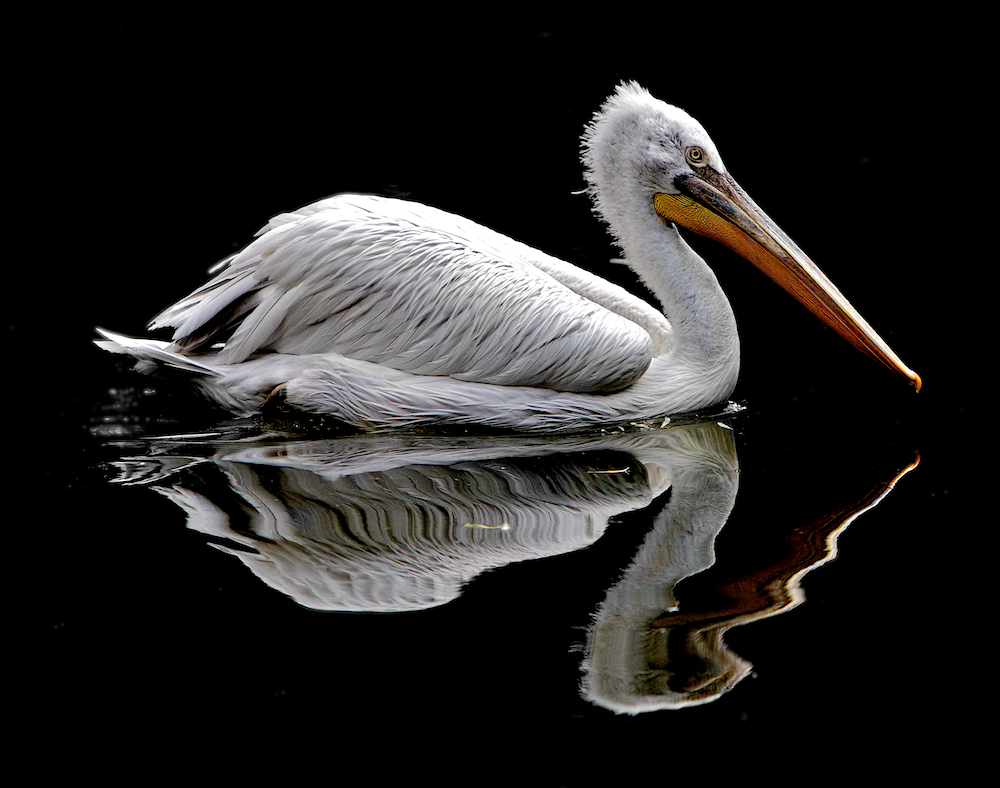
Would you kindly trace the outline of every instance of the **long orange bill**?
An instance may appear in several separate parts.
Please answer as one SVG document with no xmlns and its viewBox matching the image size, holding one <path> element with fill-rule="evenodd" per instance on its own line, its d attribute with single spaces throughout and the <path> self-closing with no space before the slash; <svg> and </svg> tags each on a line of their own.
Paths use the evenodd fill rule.
<svg viewBox="0 0 1000 788">
<path fill-rule="evenodd" d="M 654 208 L 662 218 L 720 242 L 739 254 L 759 268 L 857 349 L 908 378 L 918 391 L 922 385 L 919 375 L 907 367 L 819 268 L 749 197 L 729 175 L 706 168 L 697 174 L 678 177 L 674 183 L 682 192 L 676 195 L 661 193 L 654 196 Z"/>
</svg>

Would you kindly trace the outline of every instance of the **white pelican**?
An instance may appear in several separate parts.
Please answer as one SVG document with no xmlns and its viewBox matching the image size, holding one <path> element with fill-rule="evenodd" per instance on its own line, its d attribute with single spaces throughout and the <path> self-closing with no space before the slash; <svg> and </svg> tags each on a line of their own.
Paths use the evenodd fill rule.
<svg viewBox="0 0 1000 788">
<path fill-rule="evenodd" d="M 727 400 L 738 379 L 740 352 L 735 316 L 713 272 L 679 235 L 678 225 L 720 241 L 760 268 L 854 346 L 907 377 L 919 389 L 920 377 L 904 365 L 814 263 L 757 207 L 728 174 L 715 145 L 698 121 L 632 83 L 621 85 L 596 114 L 583 135 L 582 158 L 595 209 L 609 225 L 628 262 L 657 297 L 669 319 L 636 296 L 581 269 L 464 219 L 420 204 L 372 196 L 339 195 L 273 218 L 247 247 L 213 268 L 214 278 L 155 318 L 149 328 L 174 327 L 173 342 L 133 339 L 100 330 L 103 348 L 193 371 L 206 393 L 236 413 L 253 413 L 278 396 L 287 406 L 335 418 L 362 431 L 448 424 L 563 431 L 614 421 L 650 418 L 704 408 Z"/>
</svg>

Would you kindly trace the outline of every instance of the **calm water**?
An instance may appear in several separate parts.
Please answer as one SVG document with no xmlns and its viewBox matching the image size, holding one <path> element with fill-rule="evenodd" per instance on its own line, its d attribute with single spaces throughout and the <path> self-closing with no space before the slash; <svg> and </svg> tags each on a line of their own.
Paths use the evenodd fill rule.
<svg viewBox="0 0 1000 788">
<path fill-rule="evenodd" d="M 96 711 L 154 726 L 179 714 L 190 725 L 207 715 L 230 729 L 249 720 L 297 719 L 314 735 L 337 719 L 357 730 L 432 731 L 477 742 L 543 737 L 549 749 L 542 774 L 585 777 L 587 759 L 573 755 L 581 737 L 604 736 L 609 746 L 656 746 L 664 737 L 702 757 L 722 745 L 771 740 L 793 720 L 825 737 L 850 728 L 861 740 L 884 724 L 907 727 L 951 712 L 948 696 L 924 694 L 926 622 L 948 616 L 948 596 L 931 591 L 955 570 L 937 531 L 945 505 L 939 457 L 921 454 L 905 424 L 834 423 L 826 416 L 799 411 L 785 419 L 753 408 L 687 423 L 643 425 L 562 439 L 476 436 L 321 437 L 277 432 L 191 409 L 180 393 L 125 370 L 114 371 L 73 442 L 46 453 L 47 492 L 35 499 L 35 521 L 47 537 L 31 551 L 33 635 L 28 679 L 34 712 L 77 731 Z"/>
<path fill-rule="evenodd" d="M 798 780 L 874 749 L 880 769 L 942 756 L 959 775 L 970 746 L 945 740 L 968 733 L 966 703 L 985 701 L 976 559 L 991 524 L 977 510 L 988 487 L 992 424 L 974 404 L 983 383 L 974 332 L 967 326 L 968 278 L 951 277 L 903 195 L 927 194 L 926 136 L 912 133 L 910 106 L 948 107 L 927 88 L 967 81 L 920 77 L 921 36 L 900 35 L 895 20 L 864 20 L 826 20 L 819 41 L 785 21 L 713 22 L 704 35 L 664 34 L 665 49 L 522 31 L 469 39 L 401 29 L 362 44 L 390 54 L 346 80 L 322 27 L 322 46 L 300 46 L 299 30 L 286 30 L 284 56 L 243 58 L 260 29 L 236 33 L 232 20 L 202 32 L 115 19 L 87 36 L 74 29 L 63 83 L 38 89 L 59 115 L 48 126 L 76 131 L 32 160 L 49 164 L 31 211 L 44 225 L 21 236 L 59 243 L 12 266 L 6 472 L 13 610 L 28 619 L 14 640 L 10 714 L 38 769 L 64 766 L 78 776 L 146 752 L 142 773 L 212 754 L 219 763 L 281 764 L 290 780 L 306 759 L 373 783 L 392 771 L 440 783 L 589 784 L 598 767 L 614 769 L 617 785 L 670 779 L 687 763 L 706 776 L 789 773 L 792 755 L 805 761 Z M 704 121 L 741 186 L 820 264 L 926 382 L 920 396 L 854 352 L 727 251 L 696 243 L 731 294 L 743 339 L 744 370 L 735 397 L 745 410 L 699 423 L 535 442 L 508 437 L 357 439 L 275 434 L 196 407 L 185 389 L 136 375 L 90 345 L 94 325 L 136 334 L 153 313 L 202 282 L 207 267 L 244 243 L 270 215 L 343 190 L 405 195 L 466 215 L 635 288 L 578 191 L 577 138 L 590 114 L 621 78 L 635 78 Z M 475 69 L 454 67 L 455 41 L 476 54 Z M 324 112 L 299 112 L 320 97 Z"/>
</svg>

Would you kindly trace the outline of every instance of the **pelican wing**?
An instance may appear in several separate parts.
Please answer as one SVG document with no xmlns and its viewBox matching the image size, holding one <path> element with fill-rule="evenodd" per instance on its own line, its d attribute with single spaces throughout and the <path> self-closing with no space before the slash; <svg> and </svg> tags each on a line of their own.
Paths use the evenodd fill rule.
<svg viewBox="0 0 1000 788">
<path fill-rule="evenodd" d="M 596 392 L 619 390 L 638 380 L 663 342 L 665 321 L 648 305 L 614 286 L 459 217 L 418 204 L 381 198 L 341 195 L 274 218 L 246 249 L 219 265 L 212 280 L 153 320 L 152 327 L 173 326 L 175 347 L 192 354 L 215 342 L 226 342 L 215 363 L 235 364 L 263 351 L 300 355 L 334 353 L 421 375 L 441 375 L 489 384 L 546 387 L 565 391 Z"/>
</svg>

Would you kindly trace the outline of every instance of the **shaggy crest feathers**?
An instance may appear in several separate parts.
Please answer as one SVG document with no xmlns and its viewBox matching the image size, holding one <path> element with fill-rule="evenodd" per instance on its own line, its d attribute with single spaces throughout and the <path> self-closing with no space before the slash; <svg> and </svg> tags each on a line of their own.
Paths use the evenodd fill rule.
<svg viewBox="0 0 1000 788">
<path fill-rule="evenodd" d="M 726 172 L 715 144 L 701 124 L 684 110 L 657 99 L 635 82 L 623 82 L 595 114 L 585 129 L 581 142 L 581 158 L 588 187 L 595 211 L 608 225 L 613 234 L 620 243 L 623 220 L 627 219 L 621 212 L 641 210 L 632 197 L 641 196 L 648 210 L 654 192 L 677 193 L 671 182 L 675 175 L 691 171 L 684 163 L 684 150 L 695 144 L 707 152 L 709 162 L 716 171 Z M 630 195 L 637 185 L 643 187 L 641 195 Z"/>
</svg>

